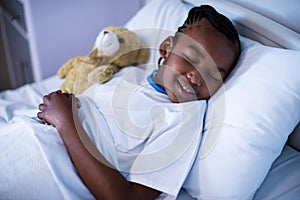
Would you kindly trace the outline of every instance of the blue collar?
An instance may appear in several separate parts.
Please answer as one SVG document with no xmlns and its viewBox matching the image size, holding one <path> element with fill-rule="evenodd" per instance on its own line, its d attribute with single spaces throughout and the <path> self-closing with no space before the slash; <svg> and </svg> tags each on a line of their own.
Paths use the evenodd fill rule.
<svg viewBox="0 0 300 200">
<path fill-rule="evenodd" d="M 157 91 L 163 94 L 167 94 L 165 90 L 160 87 L 155 83 L 154 83 L 152 79 L 154 75 L 158 70 L 154 70 L 147 78 L 147 80 L 152 87 Z"/>
</svg>

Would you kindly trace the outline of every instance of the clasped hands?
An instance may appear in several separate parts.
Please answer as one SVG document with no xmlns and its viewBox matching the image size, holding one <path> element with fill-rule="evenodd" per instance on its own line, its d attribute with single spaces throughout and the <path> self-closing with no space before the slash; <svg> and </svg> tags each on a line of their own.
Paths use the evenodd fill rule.
<svg viewBox="0 0 300 200">
<path fill-rule="evenodd" d="M 43 121 L 46 124 L 52 125 L 57 128 L 61 127 L 68 122 L 73 122 L 74 114 L 77 113 L 77 109 L 80 108 L 80 102 L 78 98 L 76 98 L 74 94 L 64 93 L 60 90 L 53 92 L 49 94 L 44 96 L 43 99 L 43 103 L 39 104 L 38 108 L 39 108 L 40 112 L 37 113 L 37 117 Z"/>
</svg>

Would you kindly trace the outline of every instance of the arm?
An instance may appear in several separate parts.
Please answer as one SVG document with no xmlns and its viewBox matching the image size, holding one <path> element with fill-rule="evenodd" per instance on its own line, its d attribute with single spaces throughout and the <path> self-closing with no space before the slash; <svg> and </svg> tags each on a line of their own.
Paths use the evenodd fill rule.
<svg viewBox="0 0 300 200">
<path fill-rule="evenodd" d="M 71 94 L 65 94 L 60 91 L 57 91 L 44 96 L 43 103 L 39 105 L 40 112 L 38 113 L 38 117 L 46 122 L 46 123 L 54 125 L 58 131 L 66 147 L 70 157 L 80 176 L 93 195 L 98 199 L 154 199 L 161 193 L 158 191 L 153 189 L 139 184 L 128 182 L 119 171 L 111 167 L 107 163 L 99 161 L 84 145 L 79 135 L 79 132 L 84 131 L 82 127 L 76 124 L 78 117 L 77 118 L 78 100 Z"/>
</svg>

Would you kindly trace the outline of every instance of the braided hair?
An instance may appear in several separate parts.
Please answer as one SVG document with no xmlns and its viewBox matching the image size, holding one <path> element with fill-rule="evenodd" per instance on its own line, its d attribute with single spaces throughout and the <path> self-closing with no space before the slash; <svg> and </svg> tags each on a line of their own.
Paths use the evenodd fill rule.
<svg viewBox="0 0 300 200">
<path fill-rule="evenodd" d="M 200 5 L 202 6 L 192 8 L 189 12 L 188 16 L 183 25 L 178 28 L 177 32 L 184 32 L 184 31 L 188 25 L 190 25 L 194 24 L 199 21 L 203 18 L 207 19 L 212 25 L 215 28 L 225 35 L 228 39 L 234 43 L 238 42 L 237 43 L 240 48 L 240 43 L 237 31 L 231 21 L 225 16 L 216 11 L 212 6 L 208 5 Z"/>
</svg>

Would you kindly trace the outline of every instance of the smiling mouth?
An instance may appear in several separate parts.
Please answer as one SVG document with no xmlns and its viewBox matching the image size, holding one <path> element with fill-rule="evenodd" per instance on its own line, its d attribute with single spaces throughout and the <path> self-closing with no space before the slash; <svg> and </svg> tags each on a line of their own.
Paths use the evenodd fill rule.
<svg viewBox="0 0 300 200">
<path fill-rule="evenodd" d="M 181 78 L 177 79 L 177 81 L 179 89 L 180 92 L 185 95 L 195 95 L 195 92 L 191 85 L 185 80 L 183 79 L 185 78 Z"/>
</svg>

